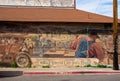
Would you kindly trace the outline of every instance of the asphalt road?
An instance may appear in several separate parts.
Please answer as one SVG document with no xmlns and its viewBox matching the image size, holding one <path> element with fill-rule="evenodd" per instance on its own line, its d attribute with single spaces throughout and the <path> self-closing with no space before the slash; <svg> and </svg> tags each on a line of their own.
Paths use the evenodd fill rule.
<svg viewBox="0 0 120 81">
<path fill-rule="evenodd" d="M 120 81 L 120 75 L 24 75 L 24 76 L 10 77 L 8 77 L 0 78 L 0 81 Z"/>
</svg>

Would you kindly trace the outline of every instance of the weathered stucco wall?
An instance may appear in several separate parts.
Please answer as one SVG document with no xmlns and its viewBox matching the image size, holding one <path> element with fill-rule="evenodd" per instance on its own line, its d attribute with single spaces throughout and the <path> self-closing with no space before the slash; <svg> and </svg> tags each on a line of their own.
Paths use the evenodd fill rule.
<svg viewBox="0 0 120 81">
<path fill-rule="evenodd" d="M 99 41 L 106 51 L 113 52 L 112 33 L 108 31 L 104 30 L 105 29 L 104 24 L 97 24 L 77 23 L 21 23 L 11 22 L 13 23 L 8 22 L 2 23 L 4 22 L 0 23 L 1 30 L 0 31 L 0 46 L 1 44 L 0 50 L 0 54 L 8 53 L 9 52 L 13 54 L 18 52 L 17 51 L 13 49 L 21 49 L 21 51 L 25 51 L 30 52 L 28 53 L 37 57 L 58 58 L 74 58 L 75 54 L 75 50 L 72 50 L 70 47 L 70 42 L 75 39 L 77 35 L 87 35 L 87 30 L 92 29 L 99 29 L 101 32 L 101 29 L 103 29 L 105 33 L 100 33 L 100 41 Z M 13 45 L 14 47 L 9 48 L 9 45 Z M 120 41 L 119 43 L 119 48 L 120 46 Z M 108 34 L 109 32 L 109 36 Z M 3 51 L 4 50 L 6 51 Z"/>
<path fill-rule="evenodd" d="M 36 6 L 49 7 L 65 7 L 70 8 L 68 7 L 74 8 L 74 0 L 0 0 L 0 5 L 10 5 L 23 6 Z"/>
</svg>

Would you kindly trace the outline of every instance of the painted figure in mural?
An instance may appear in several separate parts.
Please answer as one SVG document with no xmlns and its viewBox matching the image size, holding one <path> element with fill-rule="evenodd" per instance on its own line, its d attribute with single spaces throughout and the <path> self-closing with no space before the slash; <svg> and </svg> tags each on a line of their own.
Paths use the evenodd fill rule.
<svg viewBox="0 0 120 81">
<path fill-rule="evenodd" d="M 88 57 L 94 57 L 98 58 L 101 62 L 105 59 L 103 59 L 105 56 L 105 49 L 103 44 L 102 41 L 101 42 L 98 38 L 95 43 L 90 46 L 88 50 L 88 55 L 87 53 Z"/>
<path fill-rule="evenodd" d="M 97 38 L 97 33 L 95 32 L 89 32 L 88 36 L 79 37 L 79 42 L 76 48 L 76 50 L 75 57 L 78 58 L 87 58 L 87 53 L 90 46 L 91 45 L 94 43 L 95 43 L 95 41 Z"/>
<path fill-rule="evenodd" d="M 79 45 L 79 39 L 82 37 L 80 35 L 76 35 L 76 38 L 73 40 L 72 41 L 70 44 L 70 47 L 72 50 L 76 50 L 78 43 Z"/>
<path fill-rule="evenodd" d="M 86 57 L 91 58 L 97 58 L 100 59 L 105 57 L 103 57 L 104 55 L 104 49 L 103 51 L 102 46 L 99 45 L 96 41 L 96 40 L 98 37 L 97 33 L 95 32 L 89 32 L 88 36 L 77 36 L 76 38 L 71 45 L 72 49 L 76 50 L 75 54 L 75 58 L 88 58 Z"/>
</svg>

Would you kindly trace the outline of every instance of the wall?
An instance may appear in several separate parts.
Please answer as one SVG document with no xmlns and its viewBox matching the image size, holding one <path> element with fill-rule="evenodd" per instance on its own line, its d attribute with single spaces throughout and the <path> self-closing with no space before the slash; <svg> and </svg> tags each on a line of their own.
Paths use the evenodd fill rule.
<svg viewBox="0 0 120 81">
<path fill-rule="evenodd" d="M 38 57 L 58 58 L 74 58 L 75 54 L 75 50 L 72 50 L 70 47 L 70 43 L 75 39 L 77 35 L 87 35 L 87 33 L 89 30 L 90 29 L 104 29 L 104 24 L 88 24 L 80 23 L 82 24 L 74 23 L 36 23 L 30 24 L 32 23 L 2 23 L 4 24 L 0 24 L 1 29 L 0 32 L 0 42 L 2 46 L 4 45 L 8 45 L 6 52 L 7 53 L 9 49 L 12 50 L 9 52 L 16 53 L 18 52 L 11 49 L 14 49 L 14 46 L 13 48 L 9 48 L 9 45 L 12 44 L 15 46 L 19 49 L 20 47 L 18 46 L 21 46 L 21 51 L 27 51 L 30 53 L 28 54 L 34 55 Z M 108 43 L 112 43 L 112 41 L 111 42 L 107 42 L 108 40 L 112 40 L 111 36 L 110 37 L 105 35 L 100 35 L 100 39 L 104 42 L 105 45 L 108 45 Z M 112 49 L 111 47 L 110 50 Z"/>
<path fill-rule="evenodd" d="M 74 0 L 0 0 L 0 5 L 12 5 L 16 6 L 14 5 L 19 6 L 33 6 L 46 7 L 59 7 L 70 8 L 74 8 Z"/>
<path fill-rule="evenodd" d="M 104 48 L 106 51 L 113 52 L 112 35 L 113 34 L 109 31 L 104 30 L 104 24 L 100 24 L 78 23 L 27 23 L 9 22 L 3 22 L 1 23 L 0 24 L 1 29 L 0 32 L 0 54 L 15 54 L 19 52 L 20 51 L 29 53 L 32 56 L 43 58 L 74 58 L 75 54 L 75 50 L 71 49 L 70 46 L 71 41 L 75 39 L 77 35 L 87 35 L 87 32 L 91 29 L 96 29 L 100 31 L 101 32 L 101 30 L 105 32 L 100 33 L 99 34 L 100 40 L 98 40 Z M 120 46 L 120 41 L 119 43 L 119 48 Z M 112 56 L 109 57 L 112 58 Z M 12 44 L 12 48 L 11 46 Z M 15 49 L 17 50 L 14 50 Z"/>
</svg>

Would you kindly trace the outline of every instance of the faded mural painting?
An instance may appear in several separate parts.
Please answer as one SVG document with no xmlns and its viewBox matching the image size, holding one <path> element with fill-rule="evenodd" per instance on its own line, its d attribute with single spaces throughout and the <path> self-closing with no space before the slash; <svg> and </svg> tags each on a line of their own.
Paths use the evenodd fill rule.
<svg viewBox="0 0 120 81">
<path fill-rule="evenodd" d="M 0 36 L 0 44 L 1 49 L 4 49 L 4 52 L 6 55 L 9 51 L 10 55 L 12 53 L 22 52 L 26 52 L 30 54 L 31 55 L 41 57 L 57 58 L 62 57 L 62 58 L 67 57 L 74 57 L 74 49 L 73 51 L 70 47 L 70 43 L 74 38 L 75 40 L 76 34 L 74 34 L 70 33 L 72 34 L 68 33 L 73 30 L 69 29 L 67 30 L 63 28 L 53 28 L 55 27 L 47 28 L 41 28 L 43 27 L 39 28 L 38 30 L 38 28 L 34 30 L 33 31 L 36 31 L 36 33 L 25 33 L 27 32 L 32 31 L 32 30 L 33 29 L 30 29 L 26 31 L 27 30 L 20 31 L 21 33 L 17 33 L 15 32 L 19 32 L 19 30 L 21 29 L 15 29 L 3 28 L 3 31 L 7 31 L 7 33 L 1 33 Z M 3 50 L 1 50 L 1 54 L 3 51 Z M 9 32 L 10 30 L 10 34 Z M 77 29 L 76 30 L 77 32 Z M 17 50 L 14 50 L 15 49 Z"/>
<path fill-rule="evenodd" d="M 78 28 L 60 28 L 54 27 L 48 28 L 41 27 L 39 28 L 33 29 L 32 28 L 30 29 L 29 27 L 29 31 L 26 29 L 25 31 L 25 29 L 21 32 L 21 29 L 18 28 L 16 29 L 11 28 L 13 29 L 8 28 L 2 30 L 4 31 L 8 31 L 9 29 L 10 33 L 9 32 L 5 33 L 1 33 L 0 36 L 0 44 L 3 45 L 8 45 L 8 49 L 6 50 L 9 50 L 9 45 L 12 45 L 18 47 L 20 51 L 29 52 L 29 54 L 34 55 L 41 57 L 74 57 L 75 55 L 75 50 L 74 50 L 70 47 L 70 43 L 75 39 L 76 39 L 76 36 L 80 35 L 84 35 L 79 33 L 81 32 L 78 30 L 82 30 Z M 103 37 L 106 35 L 102 36 L 101 35 L 101 40 L 103 40 L 105 45 L 112 45 L 105 42 L 107 41 L 106 37 Z M 111 40 L 112 40 L 111 36 L 106 36 Z M 21 33 L 16 33 L 14 32 L 19 32 L 20 31 Z M 29 32 L 31 31 L 33 32 L 31 33 L 26 33 Z M 113 43 L 111 42 L 113 41 L 109 42 L 109 43 Z M 37 33 L 34 33 L 35 32 Z M 12 48 L 11 49 L 12 51 Z"/>
<path fill-rule="evenodd" d="M 10 27 L 4 26 L 2 26 L 0 32 L 0 54 L 3 55 L 3 61 L 8 61 L 5 59 L 9 59 L 13 60 L 15 56 L 19 55 L 20 54 L 27 54 L 34 57 L 45 58 L 77 58 L 75 57 L 76 51 L 77 50 L 73 48 L 72 49 L 71 44 L 77 37 L 82 36 L 87 36 L 87 32 L 86 34 L 82 34 L 83 30 L 81 31 L 82 30 L 78 27 L 40 27 L 30 26 L 29 29 L 26 27 L 16 27 L 8 26 Z M 104 52 L 104 54 L 110 53 L 114 53 L 113 52 L 112 35 L 99 35 L 99 39 L 96 40 L 95 48 L 97 48 L 100 50 L 102 47 L 105 51 Z M 93 48 L 95 47 L 90 47 Z M 95 57 L 90 57 L 93 58 Z M 92 48 L 91 50 L 93 50 Z"/>
</svg>

